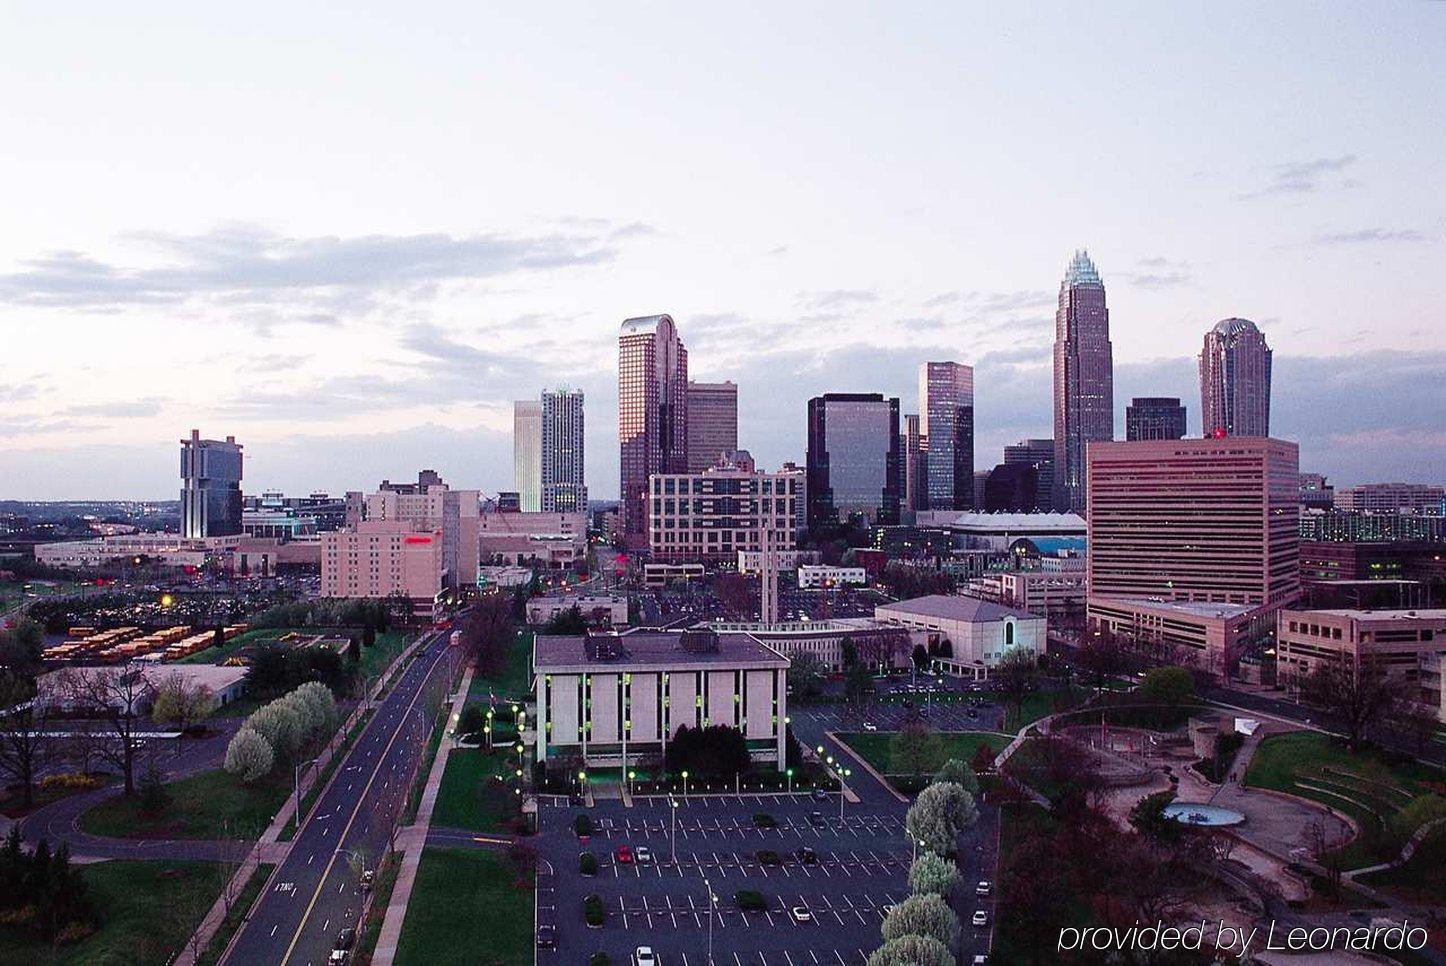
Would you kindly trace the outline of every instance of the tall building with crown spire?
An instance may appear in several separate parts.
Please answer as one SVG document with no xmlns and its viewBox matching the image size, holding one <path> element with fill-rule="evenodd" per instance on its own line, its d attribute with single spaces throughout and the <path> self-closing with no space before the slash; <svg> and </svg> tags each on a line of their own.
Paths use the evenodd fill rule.
<svg viewBox="0 0 1446 966">
<path fill-rule="evenodd" d="M 1089 442 L 1113 440 L 1113 399 L 1112 354 L 1105 289 L 1096 268 L 1085 250 L 1076 251 L 1059 289 L 1053 361 L 1054 447 L 1054 502 L 1058 509 L 1081 512 L 1086 508 L 1086 449 Z"/>
<path fill-rule="evenodd" d="M 1231 318 L 1217 323 L 1205 336 L 1199 363 L 1202 410 L 1202 434 L 1207 437 L 1268 437 L 1269 433 L 1272 352 L 1256 325 L 1247 319 Z"/>
</svg>

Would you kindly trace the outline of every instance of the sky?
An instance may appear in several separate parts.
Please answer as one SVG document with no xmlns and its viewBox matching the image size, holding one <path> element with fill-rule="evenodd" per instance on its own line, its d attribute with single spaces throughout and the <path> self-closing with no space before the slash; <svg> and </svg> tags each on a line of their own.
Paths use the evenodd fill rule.
<svg viewBox="0 0 1446 966">
<path fill-rule="evenodd" d="M 1074 249 L 1087 247 L 1108 287 L 1119 436 L 1131 395 L 1180 395 L 1199 431 L 1196 359 L 1205 330 L 1226 316 L 1255 320 L 1275 351 L 1272 433 L 1300 442 L 1302 467 L 1338 483 L 1446 480 L 1446 195 L 1439 180 L 1446 167 L 1446 3 L 636 4 L 246 4 L 17 4 L 0 19 L 0 499 L 173 499 L 182 435 L 235 436 L 245 445 L 247 491 L 342 492 L 436 467 L 453 486 L 511 490 L 511 402 L 563 384 L 586 391 L 588 485 L 594 499 L 617 496 L 616 332 L 624 317 L 668 312 L 677 321 L 695 379 L 739 383 L 740 443 L 765 466 L 804 458 L 806 399 L 823 391 L 886 392 L 915 412 L 919 362 L 948 359 L 975 365 L 976 469 L 999 462 L 1004 444 L 1052 433 L 1050 351 L 1058 283 Z"/>
</svg>

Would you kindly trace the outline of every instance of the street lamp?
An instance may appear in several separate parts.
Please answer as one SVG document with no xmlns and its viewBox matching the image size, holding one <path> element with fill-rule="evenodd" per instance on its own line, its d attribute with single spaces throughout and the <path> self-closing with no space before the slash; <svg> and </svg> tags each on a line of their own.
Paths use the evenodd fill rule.
<svg viewBox="0 0 1446 966">
<path fill-rule="evenodd" d="M 522 772 L 523 762 L 524 744 L 520 739 L 515 747 L 518 755 L 518 773 L 520 778 Z"/>
<path fill-rule="evenodd" d="M 851 770 L 846 768 L 835 770 L 839 780 L 840 808 L 840 820 L 842 825 L 844 817 L 844 796 L 845 778 L 851 774 Z"/>
<path fill-rule="evenodd" d="M 630 796 L 633 794 L 633 786 L 636 776 L 635 770 L 630 770 L 627 772 L 628 786 L 628 792 Z"/>
<path fill-rule="evenodd" d="M 709 966 L 713 966 L 713 921 L 717 898 L 708 879 L 705 875 L 703 879 L 708 895 L 708 912 L 709 928 L 707 961 Z"/>
<path fill-rule="evenodd" d="M 678 802 L 670 794 L 669 799 L 671 818 L 670 841 L 670 856 L 673 864 L 677 866 L 676 857 L 676 820 L 677 816 Z"/>
<path fill-rule="evenodd" d="M 792 790 L 793 769 L 791 767 L 786 769 L 787 790 L 787 794 L 791 794 Z"/>
<path fill-rule="evenodd" d="M 683 796 L 686 797 L 688 793 L 688 787 L 689 771 L 687 770 L 683 770 L 681 775 L 683 782 Z"/>
<path fill-rule="evenodd" d="M 294 784 L 295 814 L 294 821 L 296 827 L 299 831 L 301 822 L 301 802 L 299 788 L 299 771 L 308 765 L 312 765 L 319 761 L 319 757 L 306 762 L 298 763 L 294 765 Z"/>
</svg>

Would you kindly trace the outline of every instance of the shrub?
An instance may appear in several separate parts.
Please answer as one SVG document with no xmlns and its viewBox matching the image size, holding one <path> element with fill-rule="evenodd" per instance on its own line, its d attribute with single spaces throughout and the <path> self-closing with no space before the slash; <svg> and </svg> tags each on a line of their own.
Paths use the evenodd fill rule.
<svg viewBox="0 0 1446 966">
<path fill-rule="evenodd" d="M 605 919 L 604 905 L 600 897 L 594 893 L 584 898 L 583 903 L 584 918 L 587 924 L 594 927 L 601 926 Z"/>
<path fill-rule="evenodd" d="M 228 773 L 239 776 L 243 782 L 251 783 L 269 773 L 274 765 L 274 757 L 271 747 L 264 737 L 252 727 L 243 726 L 231 740 L 228 746 L 224 762 L 224 768 Z"/>
<path fill-rule="evenodd" d="M 769 814 L 765 813 L 758 813 L 753 816 L 753 822 L 756 828 L 763 829 L 776 828 L 778 823 L 775 818 Z"/>
<path fill-rule="evenodd" d="M 98 788 L 103 785 L 103 780 L 98 777 L 89 775 L 82 772 L 62 772 L 44 776 L 38 784 L 43 789 L 52 789 L 57 788 L 81 790 L 88 790 Z"/>
<path fill-rule="evenodd" d="M 579 857 L 579 871 L 582 875 L 591 876 L 596 874 L 599 866 L 599 862 L 595 854 L 588 852 L 582 852 Z"/>
<path fill-rule="evenodd" d="M 762 894 L 758 890 L 744 890 L 735 891 L 734 903 L 741 911 L 763 911 L 766 907 L 766 903 Z"/>
</svg>

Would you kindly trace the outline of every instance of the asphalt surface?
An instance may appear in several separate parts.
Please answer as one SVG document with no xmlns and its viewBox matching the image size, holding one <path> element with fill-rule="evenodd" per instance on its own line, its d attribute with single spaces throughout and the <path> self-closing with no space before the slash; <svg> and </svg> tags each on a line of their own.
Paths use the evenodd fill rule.
<svg viewBox="0 0 1446 966">
<path fill-rule="evenodd" d="M 434 673 L 445 673 L 448 634 L 436 633 L 425 643 L 373 715 L 294 840 L 289 855 L 273 875 L 223 962 L 234 964 L 326 964 L 341 929 L 356 925 L 362 902 L 356 858 L 360 856 L 366 868 L 373 868 L 385 849 L 390 831 L 405 801 L 414 766 L 422 753 L 431 722 L 426 719 L 422 697 L 427 682 Z"/>
</svg>

